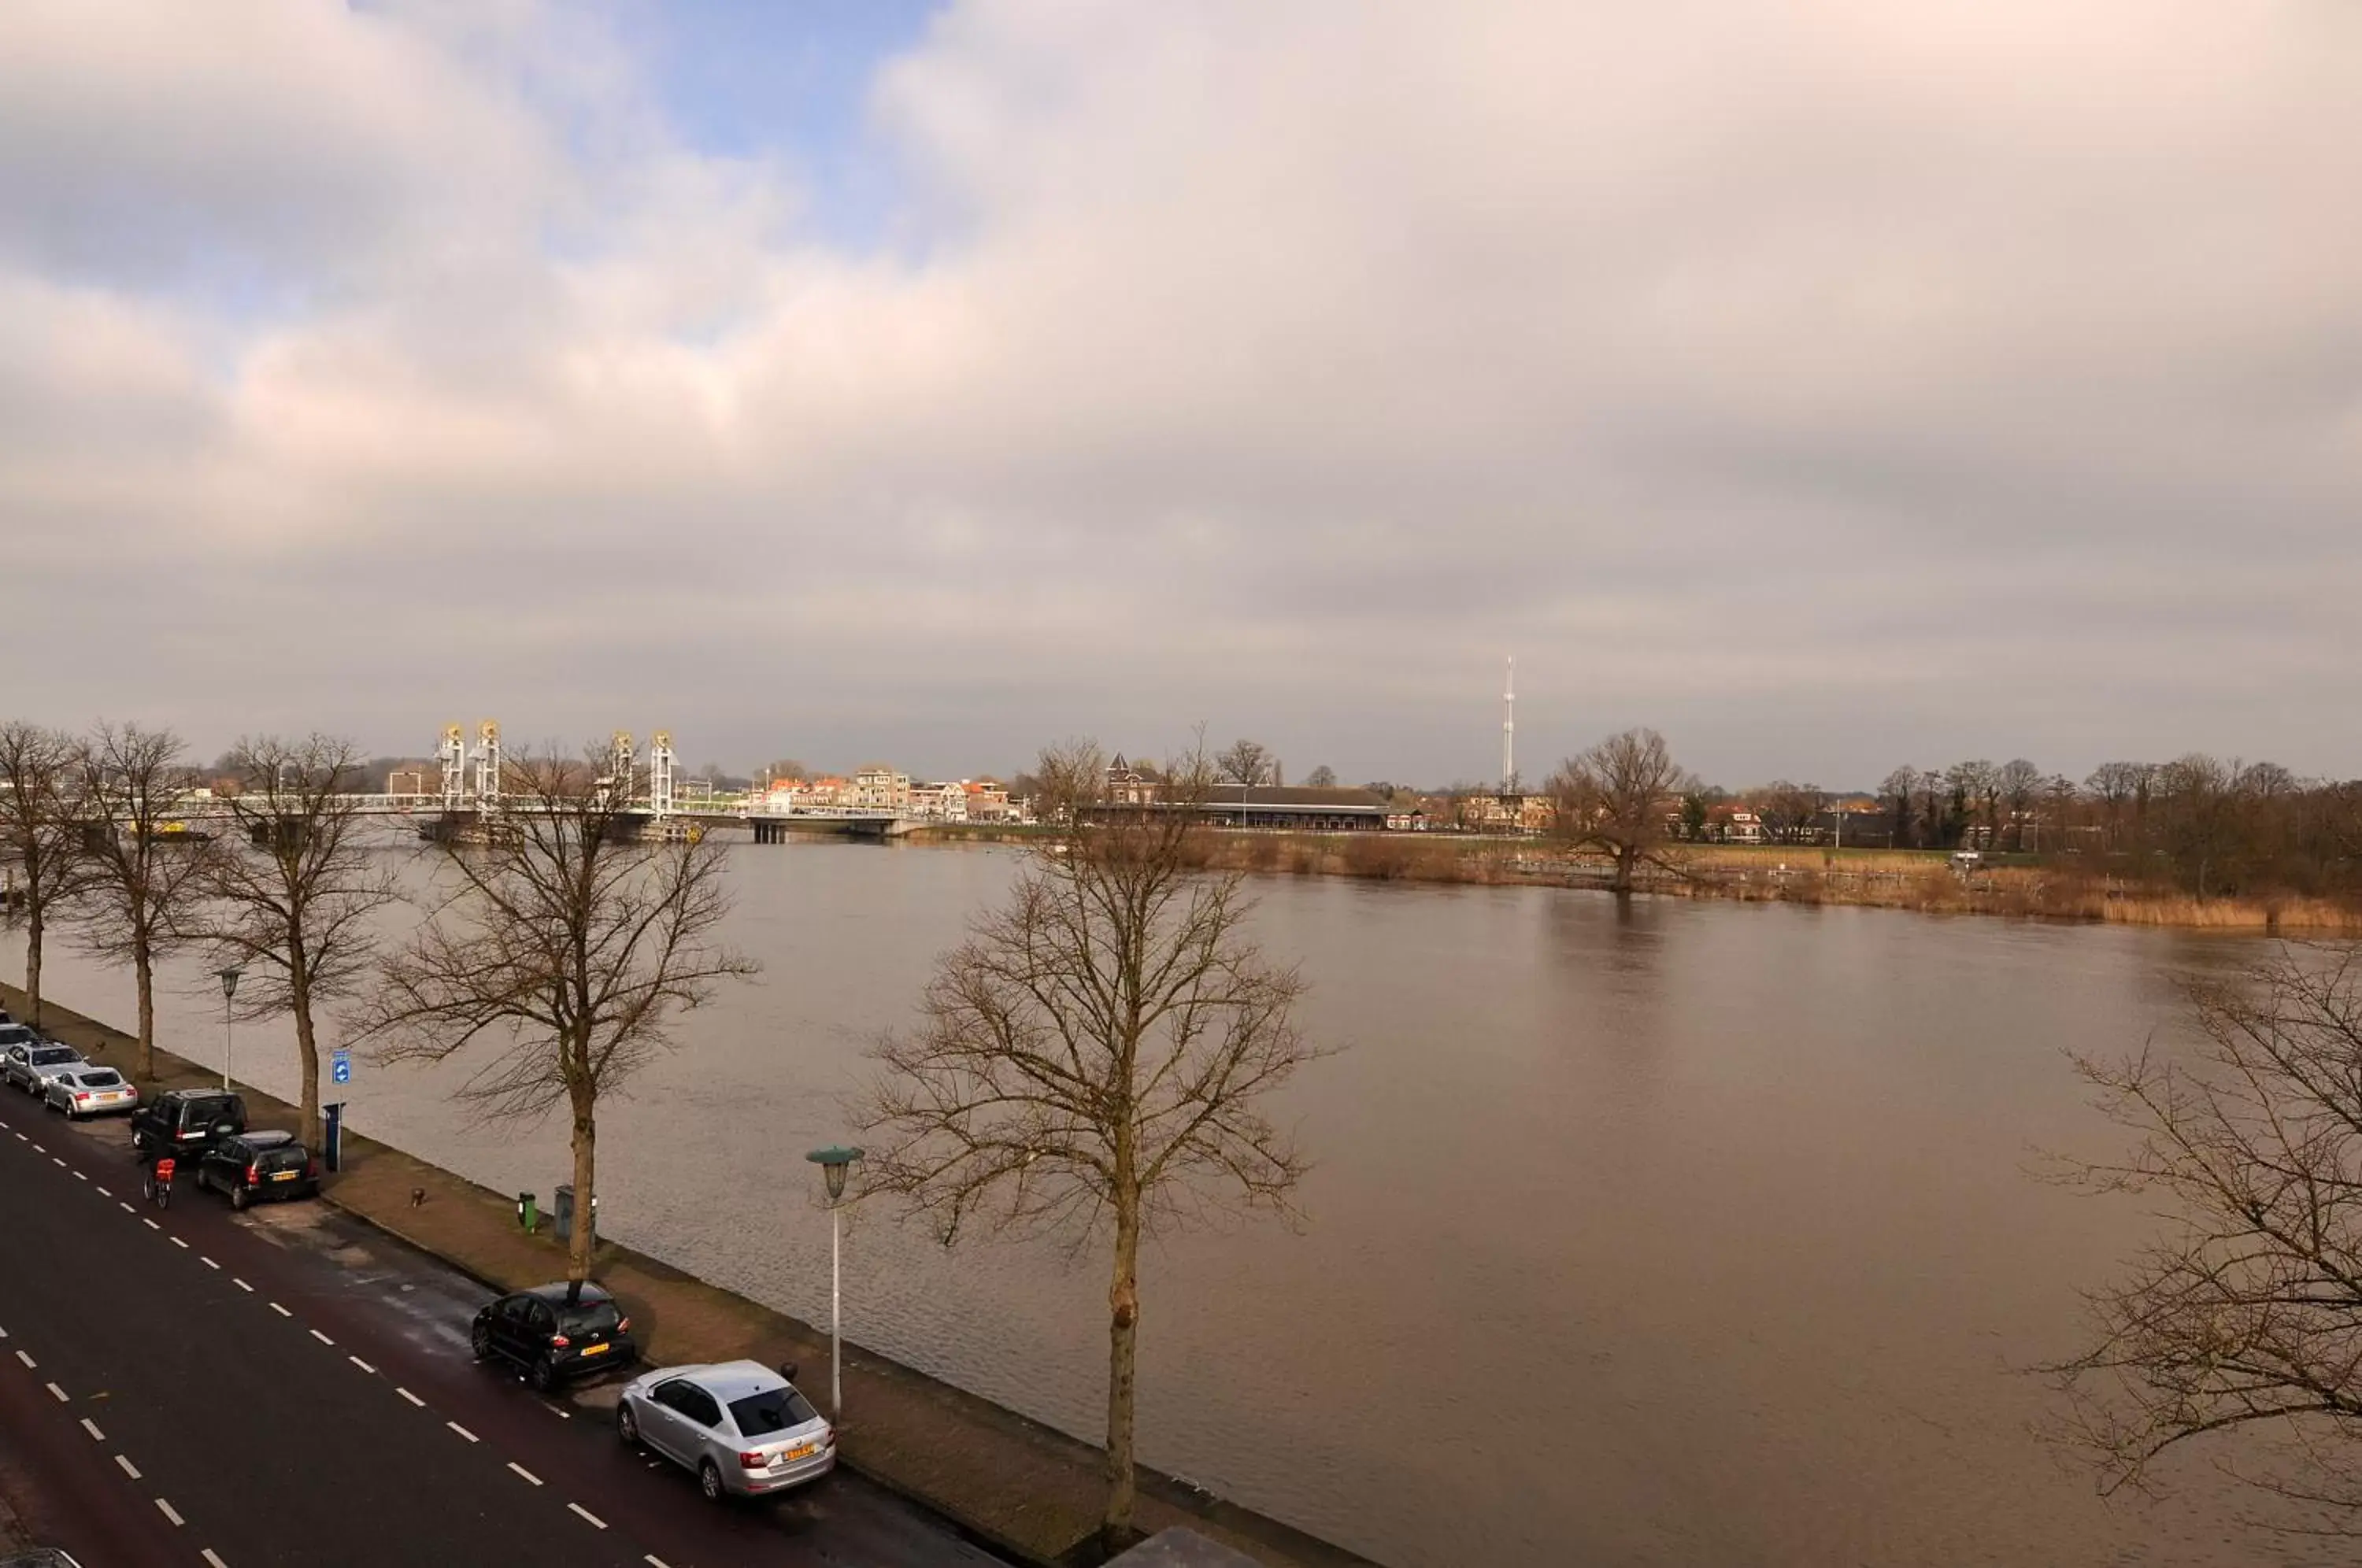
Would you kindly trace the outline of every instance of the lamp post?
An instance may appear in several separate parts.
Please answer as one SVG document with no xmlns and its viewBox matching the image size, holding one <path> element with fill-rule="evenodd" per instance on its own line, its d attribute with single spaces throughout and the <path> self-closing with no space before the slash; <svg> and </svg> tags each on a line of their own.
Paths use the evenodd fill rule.
<svg viewBox="0 0 2362 1568">
<path fill-rule="evenodd" d="M 218 971 L 225 1000 L 225 1055 L 223 1073 L 223 1087 L 226 1091 L 231 1087 L 230 1069 L 231 1066 L 232 1029 L 231 1003 L 241 972 L 240 968 L 232 966 Z"/>
<path fill-rule="evenodd" d="M 822 1166 L 828 1198 L 832 1233 L 832 1313 L 831 1419 L 841 1421 L 842 1407 L 841 1375 L 841 1230 L 839 1209 L 850 1165 L 862 1158 L 863 1150 L 841 1146 L 833 1146 L 810 1152 L 806 1159 Z"/>
</svg>

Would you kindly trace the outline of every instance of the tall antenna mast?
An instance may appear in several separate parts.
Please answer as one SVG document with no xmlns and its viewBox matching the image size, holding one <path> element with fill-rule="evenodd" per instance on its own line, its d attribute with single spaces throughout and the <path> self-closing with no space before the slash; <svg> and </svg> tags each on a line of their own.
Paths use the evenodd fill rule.
<svg viewBox="0 0 2362 1568">
<path fill-rule="evenodd" d="M 1509 656 L 1505 679 L 1502 769 L 1504 793 L 1515 793 L 1518 790 L 1518 778 L 1514 761 L 1514 656 Z"/>
</svg>

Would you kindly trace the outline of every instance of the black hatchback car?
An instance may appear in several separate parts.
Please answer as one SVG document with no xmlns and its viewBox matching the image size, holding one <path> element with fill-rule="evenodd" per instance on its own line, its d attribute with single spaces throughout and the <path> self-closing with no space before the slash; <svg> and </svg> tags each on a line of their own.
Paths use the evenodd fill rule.
<svg viewBox="0 0 2362 1568">
<path fill-rule="evenodd" d="M 174 1089 L 157 1096 L 133 1114 L 131 1129 L 135 1157 L 148 1163 L 168 1154 L 183 1163 L 193 1163 L 218 1143 L 246 1132 L 247 1117 L 242 1099 L 234 1093 L 216 1089 Z"/>
<path fill-rule="evenodd" d="M 207 1151 L 195 1164 L 195 1185 L 225 1193 L 233 1208 L 241 1211 L 258 1200 L 315 1197 L 319 1190 L 317 1163 L 292 1133 L 277 1131 L 256 1131 L 227 1137 Z"/>
<path fill-rule="evenodd" d="M 613 1297 L 593 1281 L 576 1287 L 561 1281 L 511 1294 L 486 1306 L 476 1315 L 471 1331 L 471 1347 L 478 1360 L 497 1358 L 520 1367 L 536 1390 L 547 1392 L 562 1381 L 636 1360 L 638 1348 L 629 1332 L 630 1321 Z"/>
</svg>

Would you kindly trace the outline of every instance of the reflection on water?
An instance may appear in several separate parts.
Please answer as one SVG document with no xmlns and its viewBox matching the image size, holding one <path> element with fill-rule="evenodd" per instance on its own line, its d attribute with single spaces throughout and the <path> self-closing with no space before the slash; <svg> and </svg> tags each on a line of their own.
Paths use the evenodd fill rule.
<svg viewBox="0 0 2362 1568">
<path fill-rule="evenodd" d="M 1301 1234 L 1266 1224 L 1166 1238 L 1143 1263 L 1142 1456 L 1395 1564 L 2311 1562 L 2238 1530 L 2202 1468 L 2182 1502 L 2106 1508 L 2025 1434 L 2047 1408 L 2041 1386 L 2012 1371 L 2073 1344 L 2075 1288 L 2136 1242 L 2139 1214 L 2033 1184 L 2023 1172 L 2031 1150 L 2112 1147 L 2062 1059 L 2065 1048 L 2126 1049 L 2173 1020 L 2172 970 L 2235 960 L 2240 945 L 2203 937 L 1831 909 L 1614 900 L 1595 893 L 1270 881 L 1258 934 L 1314 982 L 1304 1021 L 1348 1053 L 1307 1071 L 1285 1105 L 1315 1158 Z M 602 1209 L 612 1234 L 810 1318 L 825 1311 L 827 1232 L 802 1150 L 852 1134 L 837 1106 L 871 1034 L 904 1021 L 933 955 L 1008 885 L 1010 851 L 801 844 L 737 851 L 733 940 L 767 962 L 766 978 L 684 1021 L 679 1052 L 652 1066 L 602 1121 Z M 1091 1436 L 1102 1404 L 1104 1279 L 1045 1245 L 940 1247 L 875 1215 L 855 1223 L 847 1253 L 848 1313 L 856 1337 L 980 1392 Z M 440 1094 L 449 1077 L 361 1066 L 353 1121 L 503 1189 L 546 1188 L 564 1176 L 563 1132 L 457 1127 Z M 168 1044 L 217 1060 L 219 1025 L 195 974 L 162 1003 Z M 53 986 L 73 1006 L 127 1020 L 129 983 L 61 953 Z M 271 1088 L 293 1085 L 287 1032 L 242 1029 L 237 1066 Z"/>
</svg>

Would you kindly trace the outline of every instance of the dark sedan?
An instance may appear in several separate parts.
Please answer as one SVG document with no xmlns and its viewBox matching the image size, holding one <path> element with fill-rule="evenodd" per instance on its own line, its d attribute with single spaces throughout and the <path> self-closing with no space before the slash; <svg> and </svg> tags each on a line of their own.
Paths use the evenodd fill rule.
<svg viewBox="0 0 2362 1568">
<path fill-rule="evenodd" d="M 470 1345 L 478 1360 L 499 1359 L 521 1368 L 535 1389 L 546 1392 L 563 1381 L 636 1360 L 638 1348 L 629 1333 L 630 1321 L 613 1297 L 594 1281 L 575 1286 L 561 1281 L 507 1295 L 479 1311 L 471 1328 Z"/>
<path fill-rule="evenodd" d="M 316 1197 L 319 1191 L 318 1166 L 307 1149 L 290 1133 L 278 1131 L 254 1131 L 225 1138 L 197 1159 L 194 1176 L 195 1185 L 225 1193 L 234 1209 L 242 1210 L 259 1199 Z"/>
</svg>

